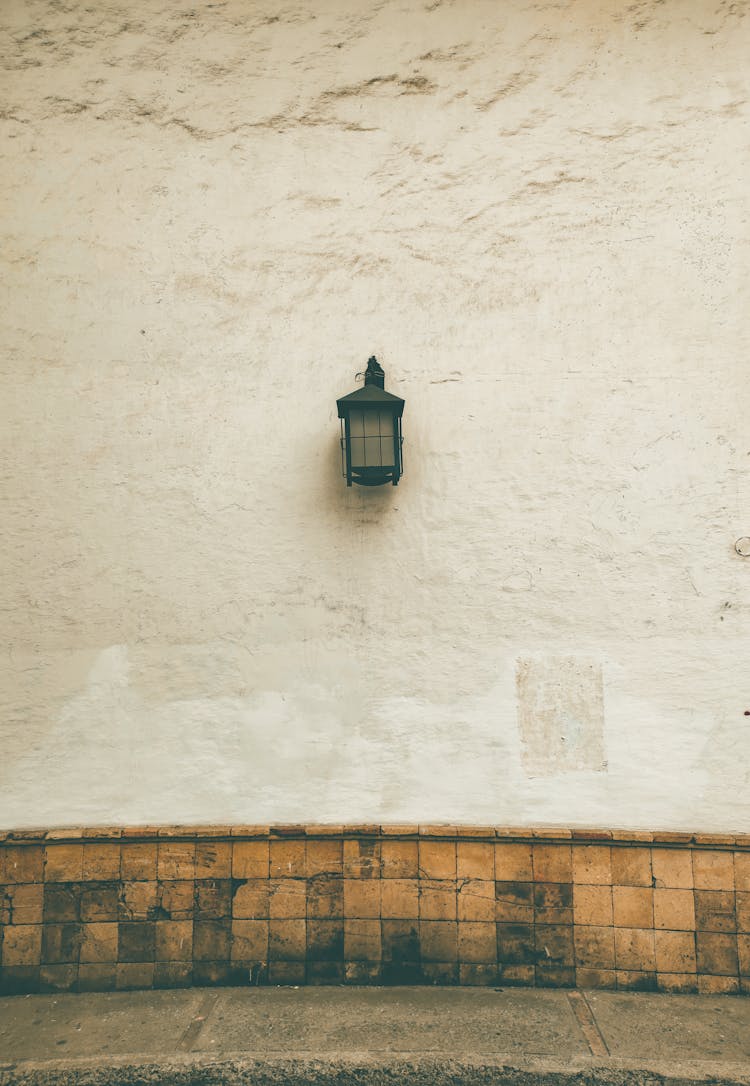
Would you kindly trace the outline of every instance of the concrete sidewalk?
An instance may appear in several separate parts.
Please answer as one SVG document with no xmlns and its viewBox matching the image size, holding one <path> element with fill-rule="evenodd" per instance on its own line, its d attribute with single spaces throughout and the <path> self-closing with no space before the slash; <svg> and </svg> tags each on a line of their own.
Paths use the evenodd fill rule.
<svg viewBox="0 0 750 1086">
<path fill-rule="evenodd" d="M 518 989 L 376 988 L 307 987 L 297 988 L 212 989 L 19 996 L 0 999 L 0 1084 L 80 1084 L 129 1086 L 136 1083 L 203 1084 L 355 1084 L 365 1086 L 402 1082 L 411 1086 L 514 1084 L 606 1083 L 610 1086 L 703 1083 L 750 1085 L 750 998 Z"/>
</svg>

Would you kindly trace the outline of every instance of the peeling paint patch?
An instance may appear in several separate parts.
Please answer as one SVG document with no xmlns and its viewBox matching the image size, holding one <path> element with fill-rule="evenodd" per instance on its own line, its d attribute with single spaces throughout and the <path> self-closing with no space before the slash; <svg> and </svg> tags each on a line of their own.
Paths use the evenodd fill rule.
<svg viewBox="0 0 750 1086">
<path fill-rule="evenodd" d="M 563 772 L 581 770 L 604 771 L 606 767 L 603 734 L 604 716 L 602 671 L 600 662 L 578 657 L 551 656 L 518 658 L 516 670 L 518 717 L 523 766 L 531 776 L 553 776 Z"/>
</svg>

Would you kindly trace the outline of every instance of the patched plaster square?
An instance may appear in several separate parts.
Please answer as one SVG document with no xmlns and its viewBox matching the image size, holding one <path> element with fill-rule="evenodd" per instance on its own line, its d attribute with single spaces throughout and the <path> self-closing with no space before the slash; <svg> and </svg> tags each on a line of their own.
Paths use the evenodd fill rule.
<svg viewBox="0 0 750 1086">
<path fill-rule="evenodd" d="M 581 770 L 603 771 L 606 767 L 603 736 L 604 713 L 601 663 L 586 658 L 562 656 L 518 658 L 516 670 L 518 717 L 523 766 L 529 774 L 535 776 L 552 776 L 562 772 Z"/>
</svg>

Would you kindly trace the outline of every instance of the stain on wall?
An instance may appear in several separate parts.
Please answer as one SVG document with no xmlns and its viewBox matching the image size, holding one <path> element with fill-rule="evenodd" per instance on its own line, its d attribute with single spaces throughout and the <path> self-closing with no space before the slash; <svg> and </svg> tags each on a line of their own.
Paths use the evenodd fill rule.
<svg viewBox="0 0 750 1086">
<path fill-rule="evenodd" d="M 562 772 L 577 770 L 605 771 L 606 767 L 604 748 L 604 707 L 602 669 L 598 662 L 574 657 L 556 657 L 520 658 L 515 669 L 518 700 L 518 716 L 523 766 L 528 773 L 535 776 L 553 776 Z"/>
</svg>

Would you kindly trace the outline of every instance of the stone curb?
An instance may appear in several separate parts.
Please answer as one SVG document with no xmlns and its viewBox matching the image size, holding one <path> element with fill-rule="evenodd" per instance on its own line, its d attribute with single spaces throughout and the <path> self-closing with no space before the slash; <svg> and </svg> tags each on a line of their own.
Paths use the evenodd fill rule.
<svg viewBox="0 0 750 1086">
<path fill-rule="evenodd" d="M 692 1061 L 676 1064 L 646 1063 L 615 1059 L 580 1058 L 560 1060 L 551 1058 L 471 1057 L 466 1056 L 444 1059 L 401 1053 L 391 1058 L 360 1053 L 335 1058 L 307 1053 L 277 1057 L 242 1055 L 221 1057 L 172 1056 L 161 1061 L 135 1056 L 101 1059 L 26 1061 L 0 1065 L 0 1086 L 191 1086 L 574 1086 L 750 1086 L 750 1068 L 738 1064 Z"/>
</svg>

